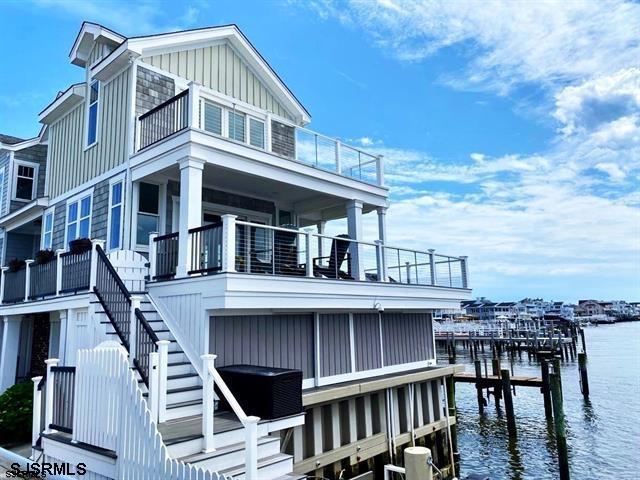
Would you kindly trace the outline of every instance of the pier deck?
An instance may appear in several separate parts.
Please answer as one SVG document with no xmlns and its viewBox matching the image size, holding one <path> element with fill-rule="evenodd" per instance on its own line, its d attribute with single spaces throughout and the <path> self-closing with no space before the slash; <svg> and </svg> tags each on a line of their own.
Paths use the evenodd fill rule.
<svg viewBox="0 0 640 480">
<path fill-rule="evenodd" d="M 454 374 L 454 379 L 456 382 L 467 383 L 472 383 L 477 385 L 481 388 L 491 388 L 500 387 L 502 381 L 500 376 L 494 375 L 484 376 L 478 379 L 475 374 L 463 372 Z M 511 376 L 510 379 L 512 385 L 526 387 L 535 387 L 542 388 L 543 384 L 543 381 L 541 377 L 526 376 Z"/>
</svg>

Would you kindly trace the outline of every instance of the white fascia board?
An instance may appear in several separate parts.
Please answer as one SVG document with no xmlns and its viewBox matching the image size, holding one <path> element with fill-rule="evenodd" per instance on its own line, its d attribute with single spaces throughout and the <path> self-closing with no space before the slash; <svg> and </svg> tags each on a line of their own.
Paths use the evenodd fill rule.
<svg viewBox="0 0 640 480">
<path fill-rule="evenodd" d="M 49 202 L 47 197 L 42 197 L 36 199 L 19 209 L 6 216 L 0 220 L 0 227 L 2 227 L 9 231 L 19 227 L 39 217 L 48 206 Z"/>
<path fill-rule="evenodd" d="M 309 114 L 299 101 L 295 97 L 266 61 L 240 31 L 235 25 L 216 27 L 204 29 L 128 39 L 123 46 L 127 45 L 128 50 L 137 55 L 145 57 L 165 53 L 169 50 L 186 49 L 193 45 L 200 45 L 204 42 L 214 42 L 227 39 L 258 76 L 276 96 L 291 112 L 295 112 L 294 116 L 299 124 L 305 125 L 309 123 L 311 119 Z"/>
<path fill-rule="evenodd" d="M 129 40 L 123 42 L 120 46 L 96 64 L 90 71 L 90 77 L 101 81 L 105 81 L 113 77 L 114 74 L 122 70 L 126 64 L 132 63 L 140 54 L 131 50 L 129 47 Z"/>
<path fill-rule="evenodd" d="M 69 55 L 69 58 L 72 64 L 83 67 L 86 66 L 86 61 L 90 52 L 91 48 L 96 41 L 102 38 L 114 43 L 119 44 L 123 42 L 126 38 L 100 25 L 89 22 L 84 22 L 75 40 Z"/>
<path fill-rule="evenodd" d="M 86 308 L 90 305 L 90 300 L 89 293 L 82 293 L 80 294 L 72 294 L 49 298 L 42 300 L 19 303 L 15 304 L 0 305 L 0 316 L 21 315 L 71 309 Z"/>
<path fill-rule="evenodd" d="M 236 142 L 221 138 L 199 130 L 189 129 L 142 151 L 131 157 L 132 180 L 136 181 L 176 164 L 181 159 L 187 157 L 198 158 L 209 164 L 275 180 L 347 199 L 357 198 L 367 204 L 378 206 L 388 206 L 388 187 L 377 186 L 341 175 L 335 172 L 317 168 Z"/>
<path fill-rule="evenodd" d="M 22 150 L 31 147 L 40 143 L 40 137 L 34 137 L 34 138 L 26 140 L 22 142 L 14 144 L 4 144 L 0 142 L 0 149 L 14 152 Z"/>
<path fill-rule="evenodd" d="M 84 84 L 74 84 L 66 90 L 63 94 L 58 97 L 39 114 L 39 121 L 44 124 L 51 124 L 60 118 L 78 104 L 85 96 L 85 89 Z"/>
</svg>

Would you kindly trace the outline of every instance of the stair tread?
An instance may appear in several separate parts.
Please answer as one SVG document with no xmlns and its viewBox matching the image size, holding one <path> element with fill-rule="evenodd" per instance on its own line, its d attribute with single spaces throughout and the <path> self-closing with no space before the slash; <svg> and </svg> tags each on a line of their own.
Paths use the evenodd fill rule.
<svg viewBox="0 0 640 480">
<path fill-rule="evenodd" d="M 170 362 L 169 361 L 168 366 L 174 366 L 187 365 L 191 365 L 191 363 L 187 361 L 183 362 Z M 169 353 L 171 353 L 170 351 Z"/>
<path fill-rule="evenodd" d="M 200 462 L 221 456 L 245 449 L 245 442 L 238 442 L 240 443 L 229 444 L 208 453 L 200 452 L 180 458 L 184 463 L 195 463 Z M 280 441 L 277 437 L 271 436 L 264 436 L 259 438 L 258 439 L 258 446 Z"/>
<path fill-rule="evenodd" d="M 258 469 L 284 461 L 291 459 L 291 455 L 280 453 L 266 457 L 259 458 L 257 463 Z M 218 474 L 223 475 L 227 475 L 232 476 L 241 474 L 245 472 L 245 464 L 243 463 L 229 468 L 218 471 Z"/>
<path fill-rule="evenodd" d="M 199 376 L 198 373 L 192 372 L 194 373 L 179 374 L 175 375 L 171 375 L 167 376 L 168 381 L 169 380 L 173 380 L 177 379 L 186 378 L 192 377 Z"/>
<path fill-rule="evenodd" d="M 183 407 L 187 406 L 198 405 L 202 404 L 202 399 L 198 399 L 200 400 L 192 400 L 181 402 L 174 403 L 170 404 L 167 405 L 167 409 L 171 409 Z M 203 387 L 198 387 L 201 388 Z"/>
</svg>

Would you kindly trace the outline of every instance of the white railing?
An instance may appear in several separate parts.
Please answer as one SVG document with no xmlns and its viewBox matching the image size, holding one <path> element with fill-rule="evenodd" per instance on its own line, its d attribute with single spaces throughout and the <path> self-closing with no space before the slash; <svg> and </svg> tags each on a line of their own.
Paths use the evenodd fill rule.
<svg viewBox="0 0 640 480">
<path fill-rule="evenodd" d="M 331 236 L 305 231 L 240 221 L 233 215 L 222 215 L 222 229 L 206 243 L 206 248 L 194 249 L 190 259 L 184 262 L 192 273 L 232 272 L 363 281 L 408 284 L 468 289 L 467 257 L 456 257 L 439 254 L 433 250 L 419 251 L 385 245 L 381 241 L 369 242 L 352 240 L 347 235 Z M 189 241 L 194 242 L 199 229 L 191 229 Z M 156 251 L 156 240 L 150 239 L 150 252 Z M 204 264 L 213 266 L 207 269 L 201 268 Z M 176 239 L 178 233 L 168 235 Z M 198 240 L 195 244 L 199 245 L 204 243 Z"/>
<path fill-rule="evenodd" d="M 198 129 L 229 141 L 236 142 L 292 160 L 375 185 L 384 185 L 384 165 L 383 156 L 369 153 L 341 141 L 297 125 L 284 118 L 246 104 L 240 105 L 212 90 L 192 82 L 188 89 L 169 99 L 138 118 L 136 130 L 136 150 L 142 150 L 189 127 Z"/>
<path fill-rule="evenodd" d="M 245 478 L 252 479 L 257 479 L 258 427 L 259 417 L 247 415 L 214 366 L 216 355 L 206 354 L 201 356 L 203 363 L 203 405 L 202 428 L 204 439 L 204 452 L 215 451 L 214 438 L 214 385 L 218 388 L 245 429 Z"/>
<path fill-rule="evenodd" d="M 74 393 L 72 440 L 111 450 L 117 454 L 117 478 L 140 479 L 153 479 L 221 480 L 224 476 L 170 458 L 157 428 L 154 413 L 143 396 L 134 373 L 130 368 L 126 352 L 123 347 L 114 344 L 99 346 L 93 349 L 78 351 Z M 53 389 L 47 386 L 46 399 L 47 404 L 45 416 L 50 418 L 51 406 L 55 401 Z M 40 400 L 40 393 L 34 393 L 36 409 Z M 153 381 L 150 386 L 151 403 L 154 389 Z M 38 420 L 38 411 L 34 410 L 34 420 Z M 58 458 L 73 463 L 72 459 Z"/>
</svg>

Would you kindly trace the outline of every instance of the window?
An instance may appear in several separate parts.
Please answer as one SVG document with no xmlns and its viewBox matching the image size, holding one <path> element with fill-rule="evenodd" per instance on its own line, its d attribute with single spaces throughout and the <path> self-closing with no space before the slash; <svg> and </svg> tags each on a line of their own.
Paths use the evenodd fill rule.
<svg viewBox="0 0 640 480">
<path fill-rule="evenodd" d="M 139 183 L 138 207 L 137 222 L 136 243 L 139 245 L 148 245 L 148 237 L 151 232 L 158 232 L 159 228 L 159 185 L 144 183 Z"/>
<path fill-rule="evenodd" d="M 15 165 L 14 170 L 15 180 L 13 198 L 14 200 L 29 201 L 35 198 L 38 169 L 38 164 L 20 161 L 15 161 Z"/>
<path fill-rule="evenodd" d="M 245 115 L 234 111 L 229 111 L 229 135 L 228 133 L 229 138 L 242 142 L 245 142 Z"/>
<path fill-rule="evenodd" d="M 265 127 L 264 122 L 250 117 L 249 126 L 249 142 L 252 146 L 260 148 L 265 148 Z"/>
<path fill-rule="evenodd" d="M 71 241 L 80 238 L 89 238 L 90 232 L 91 210 L 92 196 L 88 195 L 76 201 L 71 202 L 67 204 L 66 231 L 66 240 L 67 244 Z"/>
<path fill-rule="evenodd" d="M 52 247 L 53 222 L 54 220 L 54 210 L 47 210 L 44 215 L 42 227 L 42 249 L 51 249 Z"/>
<path fill-rule="evenodd" d="M 123 191 L 123 181 L 121 180 L 111 184 L 110 191 L 109 222 L 109 233 L 108 238 L 109 242 L 108 247 L 110 249 L 117 249 L 121 247 L 121 235 L 122 213 Z"/>
<path fill-rule="evenodd" d="M 204 103 L 204 129 L 209 132 L 219 135 L 222 135 L 222 108 L 218 106 L 208 103 Z"/>
<path fill-rule="evenodd" d="M 99 87 L 100 89 L 99 81 L 96 80 L 91 83 L 89 89 L 89 103 L 88 110 L 87 133 L 87 146 L 93 145 L 97 140 L 97 128 L 99 104 Z"/>
</svg>

